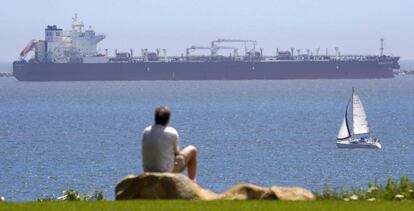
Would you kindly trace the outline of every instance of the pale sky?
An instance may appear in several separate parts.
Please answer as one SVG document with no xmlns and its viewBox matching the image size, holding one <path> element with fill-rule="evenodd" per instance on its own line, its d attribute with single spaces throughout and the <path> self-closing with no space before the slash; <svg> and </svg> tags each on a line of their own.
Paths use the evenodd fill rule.
<svg viewBox="0 0 414 211">
<path fill-rule="evenodd" d="M 385 53 L 400 56 L 404 59 L 414 59 L 414 1 L 410 0 L 282 0 L 172 0 L 71 0 L 67 1 L 51 0 L 2 0 L 0 8 L 0 46 L 0 61 L 11 61 L 16 59 L 21 49 L 32 39 L 44 39 L 44 29 L 46 25 L 55 25 L 69 30 L 72 16 L 77 13 L 86 26 L 92 25 L 97 33 L 103 33 L 108 37 L 97 46 L 102 51 L 107 48 L 112 55 L 115 48 L 125 52 L 131 48 L 138 53 L 141 48 L 155 49 L 166 48 L 169 55 L 179 55 L 192 45 L 210 45 L 210 41 L 219 38 L 249 39 L 258 40 L 258 47 L 263 48 L 266 55 L 274 55 L 277 48 L 282 49 L 301 48 L 303 52 L 308 49 L 329 48 L 332 54 L 337 46 L 343 54 L 378 54 L 381 37 L 385 38 Z"/>
</svg>

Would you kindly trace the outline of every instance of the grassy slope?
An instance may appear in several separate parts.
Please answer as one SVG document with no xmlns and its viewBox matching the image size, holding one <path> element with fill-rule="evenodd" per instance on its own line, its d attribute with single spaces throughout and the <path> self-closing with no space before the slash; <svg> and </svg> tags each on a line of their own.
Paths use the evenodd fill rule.
<svg viewBox="0 0 414 211">
<path fill-rule="evenodd" d="M 344 210 L 350 210 L 354 211 L 359 210 L 370 210 L 374 211 L 389 210 L 414 210 L 414 202 L 368 202 L 364 201 L 356 202 L 348 202 L 328 200 L 322 200 L 310 202 L 289 202 L 267 201 L 214 201 L 210 202 L 196 201 L 168 201 L 154 200 L 152 201 L 125 201 L 86 202 L 47 202 L 39 203 L 35 202 L 29 203 L 0 203 L 0 210 L 71 210 L 156 210 L 309 210 L 328 211 L 335 210 L 339 211 Z"/>
</svg>

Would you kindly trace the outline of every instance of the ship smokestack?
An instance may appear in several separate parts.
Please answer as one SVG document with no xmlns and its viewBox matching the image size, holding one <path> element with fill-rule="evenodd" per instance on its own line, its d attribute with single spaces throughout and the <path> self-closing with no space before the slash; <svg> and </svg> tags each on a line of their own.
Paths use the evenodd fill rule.
<svg viewBox="0 0 414 211">
<path fill-rule="evenodd" d="M 335 47 L 336 57 L 337 60 L 339 60 L 339 56 L 340 56 L 339 52 L 339 48 L 337 47 Z"/>
<path fill-rule="evenodd" d="M 167 61 L 167 50 L 166 49 L 162 49 L 164 58 L 164 61 Z"/>
</svg>

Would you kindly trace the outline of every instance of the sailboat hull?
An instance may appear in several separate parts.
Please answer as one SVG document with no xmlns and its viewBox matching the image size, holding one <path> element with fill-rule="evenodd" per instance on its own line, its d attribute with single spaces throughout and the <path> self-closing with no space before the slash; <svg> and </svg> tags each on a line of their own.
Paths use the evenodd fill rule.
<svg viewBox="0 0 414 211">
<path fill-rule="evenodd" d="M 344 141 L 338 141 L 336 144 L 338 148 L 342 148 L 353 149 L 357 148 L 372 149 L 381 149 L 382 147 L 380 143 L 378 142 L 367 142 L 353 141 L 348 140 Z"/>
</svg>

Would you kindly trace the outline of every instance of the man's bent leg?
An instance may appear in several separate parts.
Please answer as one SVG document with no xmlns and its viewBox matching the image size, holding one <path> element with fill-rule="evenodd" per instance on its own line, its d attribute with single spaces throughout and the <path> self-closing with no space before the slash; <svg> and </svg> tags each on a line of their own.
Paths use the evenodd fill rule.
<svg viewBox="0 0 414 211">
<path fill-rule="evenodd" d="M 184 157 L 185 166 L 187 167 L 188 174 L 188 177 L 192 180 L 194 180 L 196 177 L 197 163 L 197 150 L 195 146 L 191 145 L 186 147 L 182 150 L 178 153 Z"/>
</svg>

